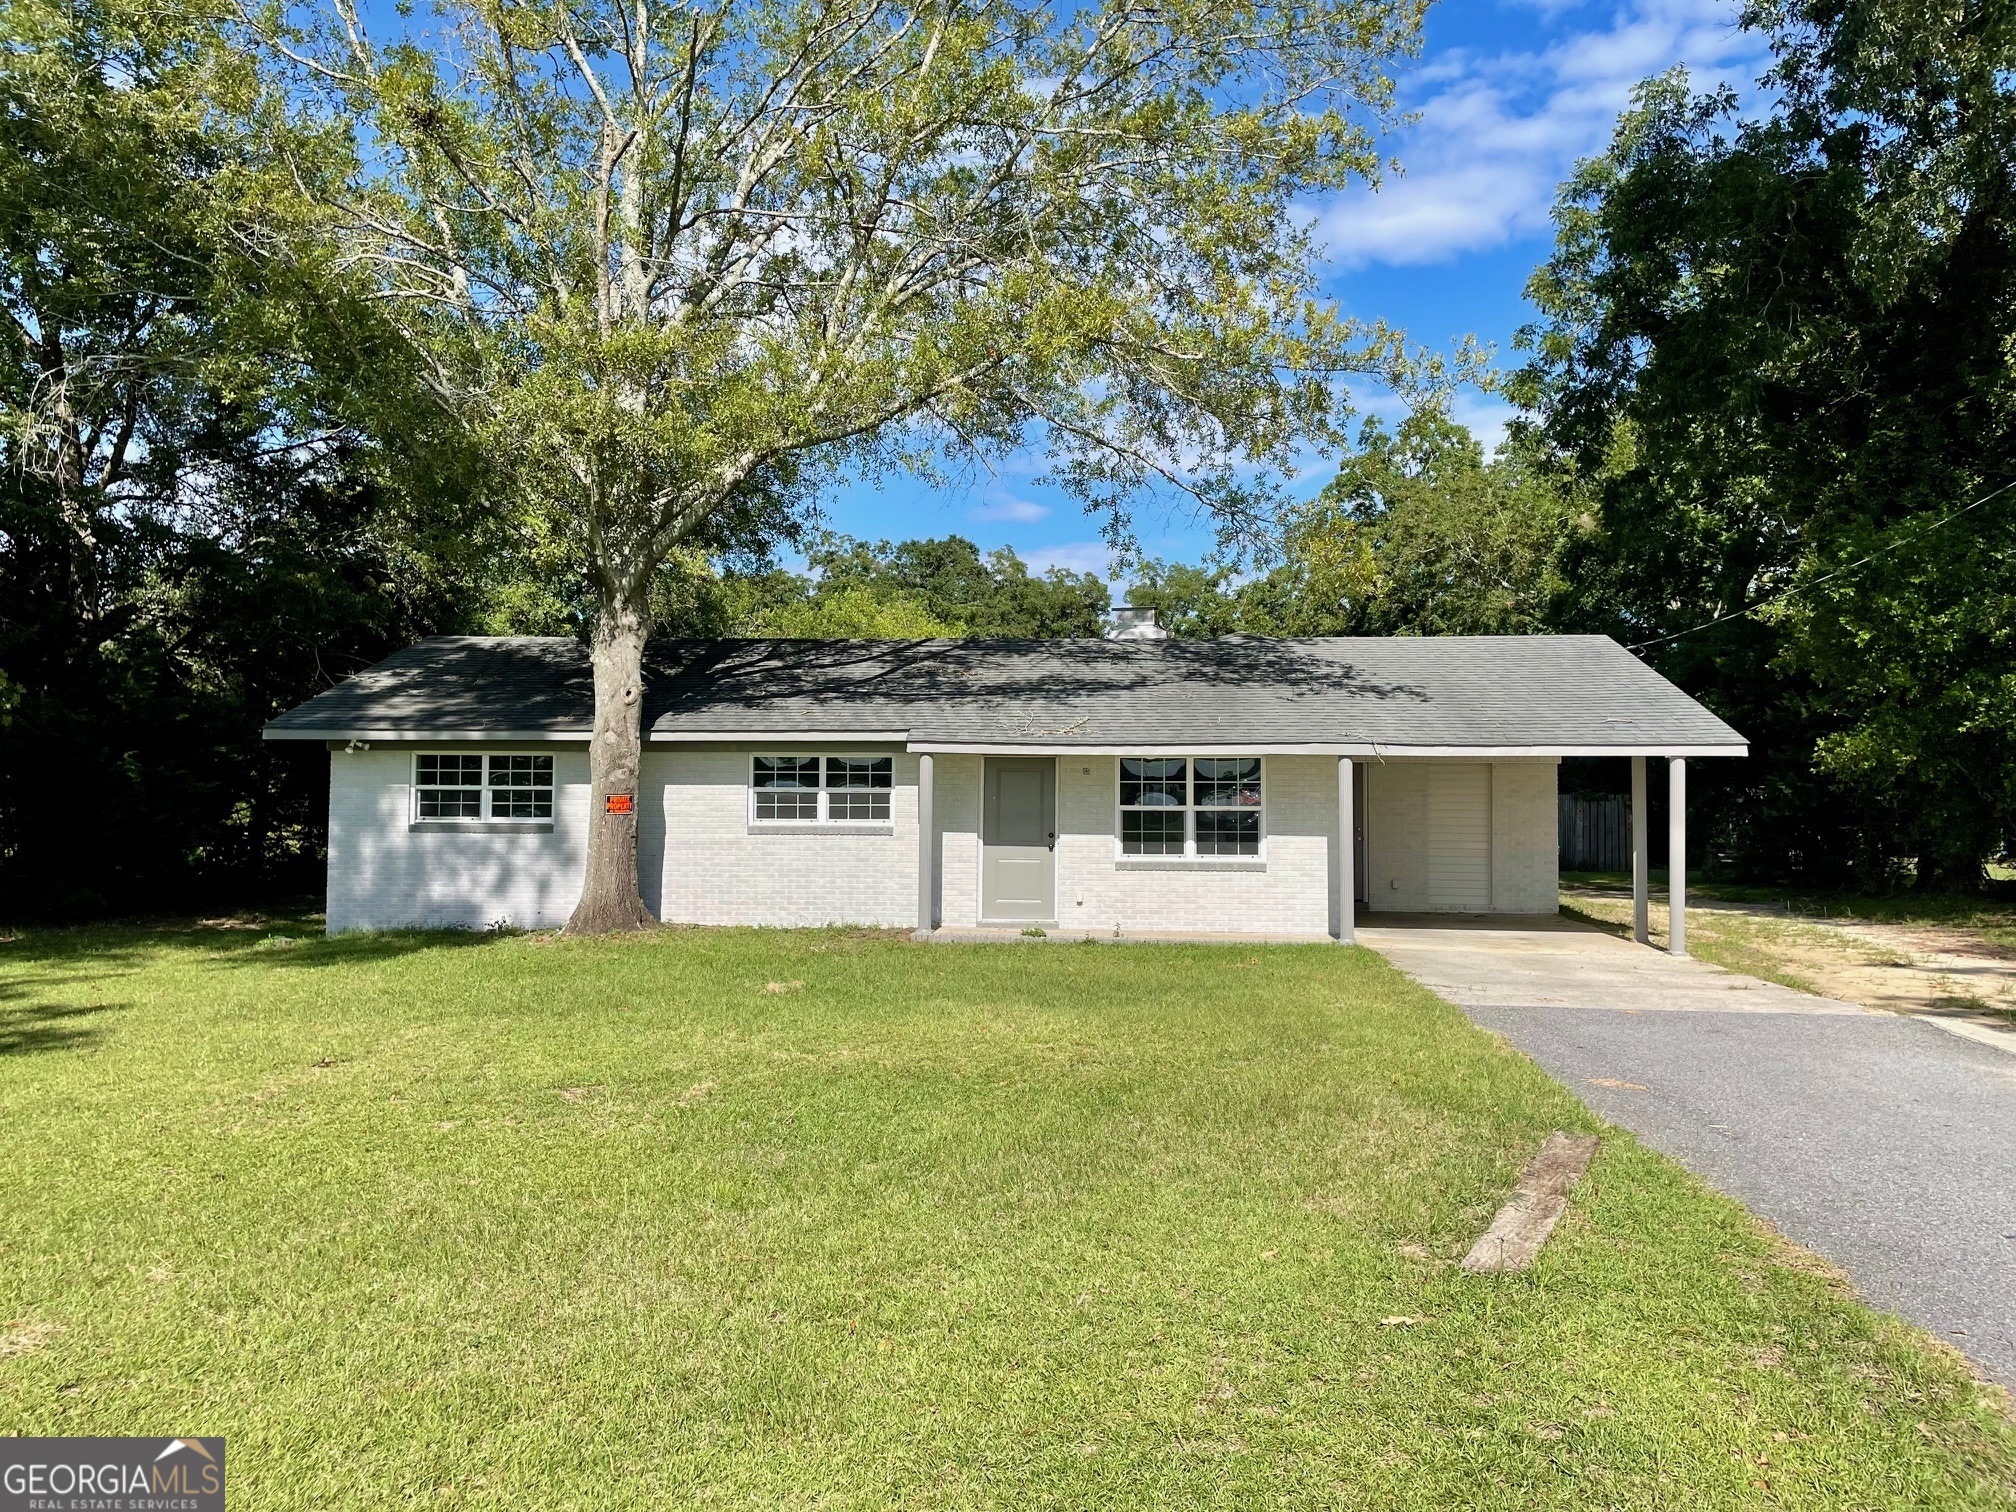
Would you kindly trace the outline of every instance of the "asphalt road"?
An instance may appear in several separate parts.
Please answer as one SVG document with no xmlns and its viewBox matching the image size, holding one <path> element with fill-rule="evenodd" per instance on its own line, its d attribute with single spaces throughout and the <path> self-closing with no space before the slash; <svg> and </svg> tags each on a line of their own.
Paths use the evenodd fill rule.
<svg viewBox="0 0 2016 1512">
<path fill-rule="evenodd" d="M 1454 932 L 1397 930 L 1377 947 L 1529 1055 L 1608 1120 L 1623 1126 L 1842 1268 L 1865 1298 L 1944 1337 L 2005 1385 L 2016 1387 L 2016 1054 L 1956 1036 L 1928 1022 L 1807 998 L 1787 1012 L 1764 1006 L 1763 993 L 1733 1011 L 1691 988 L 1704 966 L 1674 961 L 1669 995 L 1604 986 L 1592 962 L 1660 974 L 1657 954 L 1619 940 L 1491 941 Z M 1507 1001 L 1506 951 L 1532 960 L 1536 942 L 1563 952 L 1554 1001 Z M 1593 1078 L 1640 1084 L 1644 1090 L 1598 1085 Z M 1626 963 L 1616 950 L 1644 952 Z"/>
</svg>

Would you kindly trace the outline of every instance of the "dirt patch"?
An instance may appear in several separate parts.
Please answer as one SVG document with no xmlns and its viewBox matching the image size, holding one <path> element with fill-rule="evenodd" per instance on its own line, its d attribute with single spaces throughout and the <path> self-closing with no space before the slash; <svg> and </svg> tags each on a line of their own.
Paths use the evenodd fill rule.
<svg viewBox="0 0 2016 1512">
<path fill-rule="evenodd" d="M 1836 999 L 1894 1012 L 1973 1019 L 1991 1026 L 2016 1030 L 2016 951 L 1960 927 L 1819 919 L 1770 905 L 1703 900 L 1688 904 L 1690 952 L 1712 963 Z M 1631 905 L 1627 891 L 1582 885 L 1564 890 L 1563 903 L 1572 911 L 1612 927 L 1629 925 Z M 1656 898 L 1651 917 L 1654 944 L 1664 944 L 1665 900 Z"/>
<path fill-rule="evenodd" d="M 52 1322 L 33 1320 L 19 1320 L 0 1324 L 0 1359 L 22 1356 L 39 1350 L 61 1331 L 60 1326 Z"/>
</svg>

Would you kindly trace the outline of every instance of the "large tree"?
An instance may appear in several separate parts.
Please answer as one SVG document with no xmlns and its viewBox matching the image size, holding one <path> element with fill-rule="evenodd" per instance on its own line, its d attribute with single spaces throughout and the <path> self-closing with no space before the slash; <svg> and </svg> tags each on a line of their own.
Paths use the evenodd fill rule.
<svg viewBox="0 0 2016 1512">
<path fill-rule="evenodd" d="M 931 466 L 932 457 L 1043 444 L 1059 478 L 1124 534 L 1126 500 L 1156 485 L 1186 490 L 1236 531 L 1265 516 L 1258 477 L 1328 425 L 1339 375 L 1372 361 L 1367 339 L 1314 299 L 1305 197 L 1371 174 L 1391 94 L 1385 63 L 1417 42 L 1421 0 L 1180 0 L 1051 8 L 1021 0 L 482 0 L 446 0 L 385 41 L 374 38 L 351 0 L 329 12 L 273 9 L 255 19 L 326 123 L 356 122 L 357 167 L 340 191 L 318 190 L 353 265 L 368 269 L 430 369 L 437 398 L 574 546 L 593 595 L 592 816 L 585 887 L 570 929 L 641 926 L 634 804 L 640 760 L 641 664 L 657 570 L 672 550 L 725 545 L 774 525 L 837 467 Z"/>
<path fill-rule="evenodd" d="M 54 914 L 246 897 L 276 886 L 306 887 L 319 833 L 318 772 L 260 744 L 263 721 L 413 637 L 452 622 L 463 518 L 446 528 L 417 502 L 464 492 L 444 478 L 389 472 L 368 439 L 398 414 L 400 345 L 315 265 L 294 260 L 287 187 L 243 123 L 257 98 L 257 77 L 215 16 L 123 0 L 16 0 L 0 10 L 0 912 Z"/>
<path fill-rule="evenodd" d="M 1583 166 L 1561 196 L 1558 250 L 1529 286 L 1544 315 L 1523 392 L 1600 498 L 1597 528 L 1580 538 L 1567 624 L 1613 633 L 1726 714 L 1753 739 L 1758 755 L 1738 769 L 1707 774 L 1733 827 L 1724 838 L 1746 870 L 1811 874 L 1914 857 L 1921 882 L 1971 883 L 2016 831 L 2016 576 L 2010 569 L 2011 498 L 1969 509 L 2016 474 L 2016 21 L 2001 7 L 1972 3 L 1930 8 L 1894 0 L 1801 0 L 1753 9 L 1747 22 L 1770 31 L 1780 57 L 1773 108 L 1746 122 L 1728 95 L 1694 96 L 1679 75 L 1648 84 L 1605 155 Z"/>
</svg>

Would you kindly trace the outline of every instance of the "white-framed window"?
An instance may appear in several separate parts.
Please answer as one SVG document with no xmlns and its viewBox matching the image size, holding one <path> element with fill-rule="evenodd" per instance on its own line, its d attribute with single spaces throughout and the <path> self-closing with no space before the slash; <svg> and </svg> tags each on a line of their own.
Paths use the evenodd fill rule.
<svg viewBox="0 0 2016 1512">
<path fill-rule="evenodd" d="M 1258 757 L 1143 756 L 1119 758 L 1119 849 L 1121 856 L 1210 857 L 1261 857 L 1264 834 L 1264 762 Z"/>
<path fill-rule="evenodd" d="M 757 823 L 799 824 L 889 822 L 893 784 L 893 756 L 759 754 L 752 757 L 751 790 L 751 820 Z"/>
<path fill-rule="evenodd" d="M 415 820 L 445 820 L 550 821 L 553 816 L 554 769 L 552 755 L 518 754 L 454 754 L 418 753 L 414 759 Z"/>
</svg>

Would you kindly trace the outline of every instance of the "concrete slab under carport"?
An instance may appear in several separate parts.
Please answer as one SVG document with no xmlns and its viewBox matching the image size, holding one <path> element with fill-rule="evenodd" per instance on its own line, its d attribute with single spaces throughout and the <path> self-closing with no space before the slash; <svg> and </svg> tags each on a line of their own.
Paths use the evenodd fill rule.
<svg viewBox="0 0 2016 1512">
<path fill-rule="evenodd" d="M 2016 1055 L 1947 1035 L 1931 1023 L 1806 994 L 1663 953 L 1564 918 L 1371 916 L 1358 938 L 1531 1057 L 1606 1119 L 1627 1129 L 1843 1269 L 1865 1297 L 1944 1338 L 2004 1385 L 2016 1386 L 2016 1190 L 2007 1175 L 2011 1133 L 2016 1130 Z"/>
</svg>

